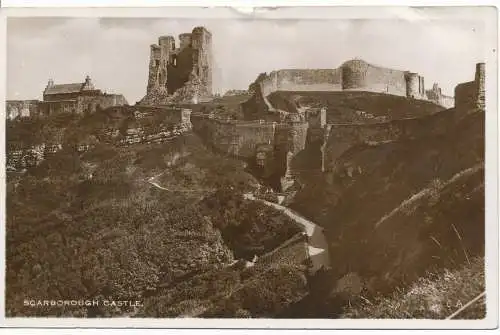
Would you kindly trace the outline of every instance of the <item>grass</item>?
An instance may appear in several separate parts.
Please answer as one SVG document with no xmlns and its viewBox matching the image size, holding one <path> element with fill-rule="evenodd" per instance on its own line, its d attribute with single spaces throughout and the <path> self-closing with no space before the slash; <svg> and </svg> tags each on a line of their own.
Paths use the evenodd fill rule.
<svg viewBox="0 0 500 335">
<path fill-rule="evenodd" d="M 404 97 L 368 92 L 350 92 L 346 91 L 338 92 L 291 92 L 279 91 L 271 94 L 268 98 L 274 107 L 287 110 L 287 104 L 293 104 L 304 107 L 327 107 L 327 121 L 331 123 L 372 122 L 379 120 L 375 117 L 384 117 L 388 120 L 392 120 L 416 117 L 433 114 L 442 111 L 444 108 L 427 101 L 417 100 L 411 100 Z M 362 115 L 371 115 L 373 118 L 368 118 Z"/>
<path fill-rule="evenodd" d="M 363 297 L 351 308 L 344 313 L 343 318 L 357 318 L 420 319 L 444 319 L 454 313 L 485 290 L 484 269 L 484 260 L 481 256 L 472 260 L 472 262 L 455 271 L 445 270 L 439 274 L 434 273 L 421 278 L 406 290 L 396 290 L 391 296 L 375 298 L 371 301 Z M 486 316 L 485 299 L 481 298 L 458 314 L 454 319 L 482 319 Z"/>
</svg>

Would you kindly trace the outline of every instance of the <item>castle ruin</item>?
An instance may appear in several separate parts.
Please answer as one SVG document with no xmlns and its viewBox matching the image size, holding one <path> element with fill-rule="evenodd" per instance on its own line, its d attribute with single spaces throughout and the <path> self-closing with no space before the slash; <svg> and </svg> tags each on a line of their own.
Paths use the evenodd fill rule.
<svg viewBox="0 0 500 335">
<path fill-rule="evenodd" d="M 278 91 L 319 91 L 326 92 L 349 91 L 362 91 L 395 95 L 415 99 L 431 101 L 446 108 L 453 108 L 453 97 L 444 95 L 438 85 L 434 83 L 433 90 L 425 90 L 424 77 L 414 72 L 397 70 L 373 65 L 359 59 L 354 59 L 345 62 L 337 68 L 331 69 L 284 69 L 260 74 L 256 80 L 250 85 L 249 90 L 256 98 L 263 110 L 272 112 L 273 108 L 267 98 L 272 93 Z"/>
<path fill-rule="evenodd" d="M 455 107 L 460 108 L 474 108 L 480 110 L 485 110 L 485 63 L 477 63 L 476 66 L 474 80 L 472 81 L 459 84 L 455 87 Z"/>
<path fill-rule="evenodd" d="M 157 44 L 150 45 L 150 53 L 149 73 L 146 96 L 139 103 L 145 105 L 154 105 L 172 103 L 195 103 L 209 99 L 212 95 L 212 35 L 205 27 L 195 27 L 191 33 L 184 33 L 179 35 L 179 44 L 177 48 L 174 36 L 160 36 Z"/>
</svg>

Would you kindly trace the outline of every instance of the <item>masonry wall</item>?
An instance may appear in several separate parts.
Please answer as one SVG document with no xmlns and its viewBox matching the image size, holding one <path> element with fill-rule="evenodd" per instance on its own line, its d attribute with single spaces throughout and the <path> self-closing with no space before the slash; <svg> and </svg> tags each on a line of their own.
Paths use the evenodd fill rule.
<svg viewBox="0 0 500 335">
<path fill-rule="evenodd" d="M 485 64 L 483 63 L 476 64 L 474 79 L 473 81 L 462 83 L 455 87 L 455 107 L 460 108 L 467 108 L 471 109 L 476 108 L 484 111 L 485 105 Z"/>
<path fill-rule="evenodd" d="M 75 100 L 51 101 L 44 101 L 39 103 L 39 114 L 43 116 L 47 116 L 62 113 L 80 113 L 78 106 L 76 98 Z"/>
<path fill-rule="evenodd" d="M 106 109 L 106 113 L 111 114 L 119 115 L 123 117 L 127 115 L 134 116 L 138 124 L 176 124 L 183 123 L 186 117 L 185 114 L 188 110 L 183 108 L 171 106 L 158 106 L 137 105 L 133 106 L 114 106 Z"/>
<path fill-rule="evenodd" d="M 221 152 L 245 158 L 254 158 L 256 151 L 256 147 L 260 144 L 274 144 L 275 129 L 276 125 L 273 123 L 261 123 L 257 121 L 245 122 L 239 121 L 237 122 L 212 119 L 206 116 L 198 115 L 191 115 L 191 121 L 193 125 L 193 130 L 199 134 L 205 141 L 209 143 L 217 150 Z"/>
<path fill-rule="evenodd" d="M 483 63 L 480 63 L 476 64 L 475 80 L 477 87 L 477 95 L 476 108 L 484 110 L 485 108 L 485 64 Z"/>
<path fill-rule="evenodd" d="M 271 72 L 270 74 L 262 77 L 263 78 L 260 84 L 260 88 L 265 97 L 275 91 L 338 91 L 342 90 L 342 78 L 340 69 L 288 69 L 286 70 L 280 70 Z"/>
<path fill-rule="evenodd" d="M 159 43 L 150 46 L 151 50 L 150 57 L 148 82 L 146 96 L 142 99 L 140 103 L 147 104 L 164 104 L 173 100 L 191 101 L 194 99 L 209 99 L 212 95 L 212 36 L 210 32 L 203 27 L 195 27 L 191 33 L 184 33 L 179 35 L 180 45 L 177 47 L 173 36 L 163 36 L 159 38 Z"/>
<path fill-rule="evenodd" d="M 98 96 L 84 96 L 78 97 L 76 101 L 77 107 L 76 109 L 78 113 L 95 113 L 99 107 L 101 109 L 104 109 L 115 106 L 120 106 L 127 105 L 128 103 L 124 96 L 119 94 L 105 94 Z"/>
<path fill-rule="evenodd" d="M 455 89 L 455 107 L 462 108 L 474 108 L 477 98 L 477 92 L 478 88 L 475 81 L 471 81 L 457 85 Z"/>
<path fill-rule="evenodd" d="M 38 114 L 38 106 L 39 100 L 6 100 L 6 117 L 10 119 L 14 119 L 18 117 L 27 117 L 34 116 Z"/>
<path fill-rule="evenodd" d="M 264 114 L 268 112 L 276 112 L 276 107 L 266 98 L 272 93 L 278 91 L 340 91 L 344 90 L 383 93 L 420 99 L 426 99 L 426 92 L 424 84 L 424 78 L 417 73 L 386 68 L 372 65 L 362 60 L 349 60 L 336 69 L 290 69 L 274 71 L 268 74 L 264 73 L 260 74 L 255 81 L 250 85 L 249 90 L 253 95 L 243 107 L 246 115 L 253 115 Z M 450 104 L 450 98 L 444 96 L 437 101 L 445 106 Z"/>
<path fill-rule="evenodd" d="M 345 90 L 359 90 L 391 94 L 402 96 L 407 96 L 407 87 L 405 77 L 405 72 L 391 69 L 374 66 L 361 60 L 352 60 L 345 63 L 341 66 L 342 70 L 342 88 Z"/>
<path fill-rule="evenodd" d="M 327 141 L 324 147 L 324 169 L 329 170 L 335 168 L 335 164 L 338 158 L 347 150 L 357 145 L 375 145 L 386 142 L 408 139 L 423 138 L 443 134 L 449 129 L 450 123 L 456 122 L 461 119 L 466 111 L 452 109 L 448 109 L 435 115 L 431 115 L 419 118 L 405 119 L 369 124 L 344 124 L 340 125 L 332 124 L 328 125 L 327 135 Z"/>
<path fill-rule="evenodd" d="M 453 108 L 455 100 L 453 96 L 451 96 L 441 95 L 441 96 L 437 102 L 436 103 L 446 108 Z"/>
</svg>

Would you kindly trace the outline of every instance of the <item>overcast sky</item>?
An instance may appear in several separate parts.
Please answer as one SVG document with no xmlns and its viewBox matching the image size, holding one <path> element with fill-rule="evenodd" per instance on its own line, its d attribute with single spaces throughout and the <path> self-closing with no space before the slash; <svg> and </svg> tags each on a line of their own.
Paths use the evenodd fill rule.
<svg viewBox="0 0 500 335">
<path fill-rule="evenodd" d="M 214 60 L 214 91 L 223 92 L 229 89 L 246 89 L 259 73 L 286 68 L 335 68 L 348 59 L 357 57 L 377 65 L 418 72 L 425 77 L 426 88 L 430 88 L 433 82 L 438 82 L 445 93 L 452 95 L 455 84 L 473 79 L 475 63 L 485 60 L 485 33 L 481 21 L 440 20 L 436 21 L 370 20 L 262 20 L 210 19 L 200 20 L 139 18 L 9 18 L 7 26 L 7 99 L 41 99 L 42 92 L 49 78 L 53 78 L 56 83 L 82 82 L 86 74 L 90 75 L 97 87 L 110 93 L 123 93 L 131 105 L 143 97 L 147 82 L 150 44 L 156 43 L 159 35 L 178 35 L 184 32 L 190 32 L 194 26 L 202 25 L 212 32 Z"/>
</svg>

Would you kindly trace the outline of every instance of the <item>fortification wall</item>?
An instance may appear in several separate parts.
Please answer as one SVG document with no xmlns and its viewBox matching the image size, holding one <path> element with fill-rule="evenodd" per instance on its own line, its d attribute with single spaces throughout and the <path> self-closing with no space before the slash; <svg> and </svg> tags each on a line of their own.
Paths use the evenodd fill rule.
<svg viewBox="0 0 500 335">
<path fill-rule="evenodd" d="M 477 87 L 477 94 L 476 107 L 479 109 L 484 110 L 485 108 L 485 64 L 483 63 L 479 63 L 477 64 L 476 65 L 475 80 Z"/>
<path fill-rule="evenodd" d="M 273 144 L 275 135 L 275 124 L 271 123 L 266 123 L 262 124 L 238 124 L 235 126 L 235 130 L 238 134 L 237 139 L 237 155 L 250 158 L 255 156 L 256 149 L 257 145 L 262 144 Z"/>
<path fill-rule="evenodd" d="M 251 122 L 241 122 L 227 121 L 219 120 L 199 115 L 192 115 L 191 120 L 193 126 L 193 130 L 199 134 L 206 141 L 211 144 L 214 148 L 220 152 L 245 158 L 254 158 L 256 151 L 256 147 L 261 144 L 269 144 L 274 145 L 275 137 L 275 123 L 253 121 Z"/>
<path fill-rule="evenodd" d="M 460 108 L 471 109 L 476 108 L 480 110 L 484 110 L 485 106 L 485 64 L 483 63 L 476 64 L 474 80 L 469 82 L 461 83 L 455 87 L 455 107 Z"/>
<path fill-rule="evenodd" d="M 441 96 L 437 102 L 436 102 L 437 104 L 446 108 L 453 108 L 455 100 L 453 96 L 451 96 L 441 95 Z"/>
<path fill-rule="evenodd" d="M 128 103 L 124 96 L 120 94 L 104 94 L 99 96 L 81 96 L 77 98 L 76 103 L 76 109 L 78 113 L 95 113 L 99 107 L 101 109 L 104 109 L 115 106 L 120 106 L 127 105 Z"/>
<path fill-rule="evenodd" d="M 35 116 L 38 114 L 38 106 L 39 100 L 6 100 L 6 117 L 10 119 L 15 119 L 19 117 L 22 118 L 26 117 Z"/>
<path fill-rule="evenodd" d="M 264 97 L 266 97 L 270 94 L 278 90 L 277 77 L 277 72 L 274 71 L 267 75 L 260 76 L 260 81 L 258 77 L 259 82 L 257 82 L 258 88 L 257 86 L 257 90 L 260 89 L 260 91 Z"/>
<path fill-rule="evenodd" d="M 284 70 L 273 71 L 268 75 L 262 76 L 260 80 L 258 79 L 262 93 L 265 96 L 277 91 L 338 91 L 342 90 L 342 76 L 341 69 L 288 69 Z"/>
<path fill-rule="evenodd" d="M 431 101 L 437 104 L 446 108 L 452 108 L 454 105 L 454 97 L 450 96 L 443 95 L 441 89 L 437 83 L 434 83 L 432 89 L 428 90 L 425 91 L 426 98 Z"/>
<path fill-rule="evenodd" d="M 340 91 L 344 90 L 357 91 L 364 91 L 389 94 L 420 99 L 427 99 L 424 84 L 424 78 L 417 73 L 386 68 L 372 65 L 362 60 L 355 59 L 346 62 L 336 69 L 289 69 L 274 71 L 268 74 L 264 73 L 260 74 L 248 90 L 254 94 L 247 104 L 246 109 L 250 110 L 252 114 L 258 114 L 256 110 L 264 113 L 275 112 L 277 108 L 267 99 L 270 94 L 277 91 Z M 450 98 L 444 96 L 433 101 L 447 107 L 450 103 Z"/>
<path fill-rule="evenodd" d="M 407 92 L 407 88 L 404 71 L 395 70 L 391 69 L 374 66 L 361 60 L 352 60 L 347 62 L 346 62 L 341 66 L 342 70 L 342 88 L 345 90 L 359 90 L 392 94 L 402 96 L 406 96 Z"/>
<path fill-rule="evenodd" d="M 291 123 L 277 125 L 276 130 L 276 135 L 275 140 L 276 146 L 279 146 L 283 152 L 290 152 L 294 155 L 301 151 L 305 148 L 306 144 L 308 128 L 308 124 L 305 122 L 295 122 Z"/>
<path fill-rule="evenodd" d="M 455 87 L 455 107 L 460 108 L 474 108 L 477 98 L 477 92 L 478 88 L 475 80 L 470 82 L 462 83 Z"/>
<path fill-rule="evenodd" d="M 398 123 L 392 122 L 387 122 L 385 123 L 354 125 L 331 125 L 328 136 L 328 140 L 324 149 L 324 163 L 326 170 L 333 168 L 336 161 L 343 153 L 353 146 L 368 142 L 377 143 L 396 140 L 402 136 L 405 130 Z"/>
<path fill-rule="evenodd" d="M 276 79 L 277 90 L 286 91 L 338 91 L 342 90 L 342 78 L 340 69 L 310 69 L 304 70 L 300 69 L 296 70 L 281 70 L 276 72 L 277 80 Z"/>
<path fill-rule="evenodd" d="M 335 163 L 340 156 L 349 149 L 357 145 L 377 145 L 382 143 L 400 140 L 409 140 L 417 138 L 424 138 L 444 134 L 452 122 L 457 122 L 468 112 L 454 109 L 450 109 L 436 114 L 418 118 L 404 119 L 378 123 L 368 124 L 334 124 L 328 125 L 327 138 L 324 149 L 324 168 L 328 170 L 335 167 Z"/>
</svg>

